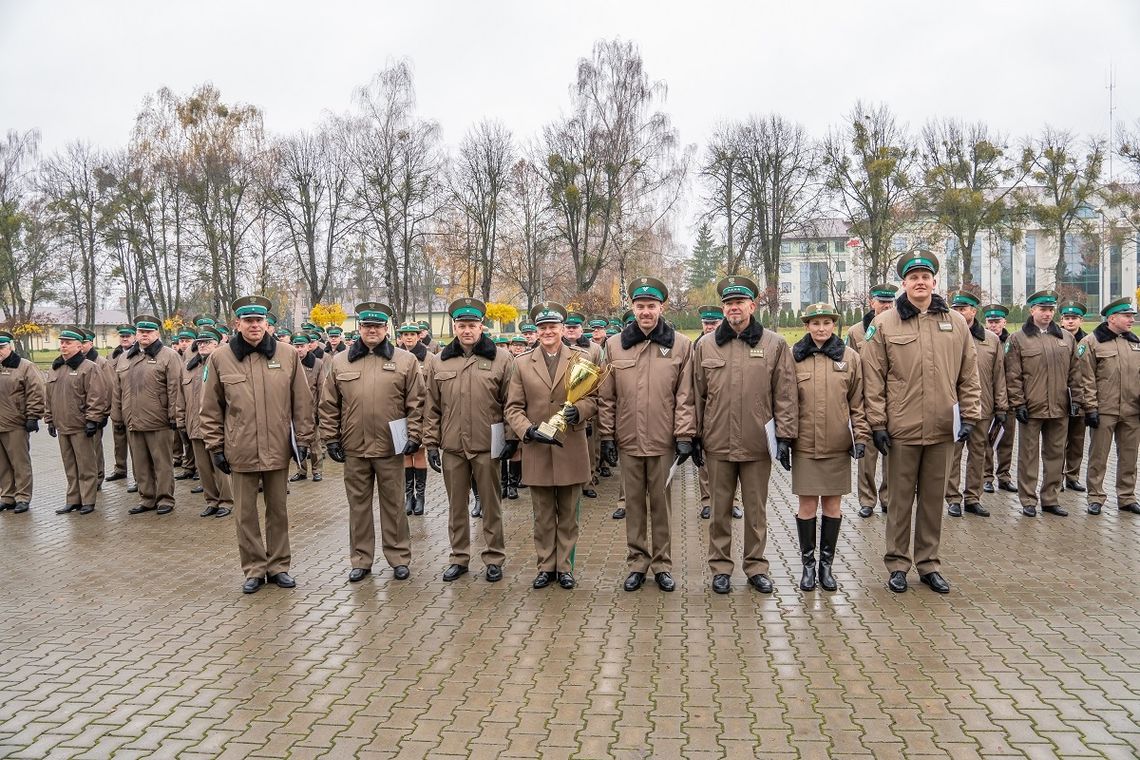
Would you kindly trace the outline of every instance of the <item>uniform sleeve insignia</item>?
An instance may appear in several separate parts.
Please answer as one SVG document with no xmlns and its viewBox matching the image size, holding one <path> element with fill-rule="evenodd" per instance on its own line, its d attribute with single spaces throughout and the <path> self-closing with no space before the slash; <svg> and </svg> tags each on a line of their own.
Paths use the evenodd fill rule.
<svg viewBox="0 0 1140 760">
<path fill-rule="evenodd" d="M 1077 351 L 1077 358 L 1083 357 L 1087 350 L 1087 344 L 1082 343 L 1082 344 L 1078 346 Z"/>
<path fill-rule="evenodd" d="M 1008 340 L 1004 345 L 1004 353 L 1008 354 L 1010 349 L 1011 344 Z"/>
<path fill-rule="evenodd" d="M 865 342 L 869 342 L 877 332 L 877 326 L 872 324 L 867 329 L 864 338 Z"/>
</svg>

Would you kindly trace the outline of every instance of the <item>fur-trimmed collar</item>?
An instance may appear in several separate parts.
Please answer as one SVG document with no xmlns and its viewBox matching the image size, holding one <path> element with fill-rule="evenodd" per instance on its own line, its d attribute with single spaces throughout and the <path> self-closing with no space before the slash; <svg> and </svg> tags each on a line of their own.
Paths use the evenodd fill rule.
<svg viewBox="0 0 1140 760">
<path fill-rule="evenodd" d="M 1078 343 L 1088 335 L 1081 328 L 1077 328 L 1079 329 L 1073 334 L 1075 342 Z"/>
<path fill-rule="evenodd" d="M 1003 328 L 1001 333 L 998 336 L 1000 342 L 1004 344 L 1009 339 L 1010 334 L 1007 328 Z"/>
<path fill-rule="evenodd" d="M 417 341 L 417 343 L 410 349 L 406 349 L 416 357 L 419 362 L 424 362 L 429 352 L 427 346 L 422 343 Z"/>
<path fill-rule="evenodd" d="M 578 337 L 578 339 L 573 341 L 565 337 L 562 340 L 565 345 L 579 347 L 589 349 L 593 341 L 584 334 Z"/>
<path fill-rule="evenodd" d="M 98 351 L 93 347 L 86 353 L 85 357 L 86 359 L 95 363 L 99 356 Z"/>
<path fill-rule="evenodd" d="M 862 322 L 864 330 L 868 328 L 876 315 L 873 310 L 869 310 L 862 316 Z"/>
<path fill-rule="evenodd" d="M 260 342 L 255 346 L 248 343 L 240 333 L 234 334 L 228 344 L 236 359 L 240 362 L 253 353 L 261 353 L 268 359 L 272 359 L 275 353 L 278 342 L 273 336 L 266 332 Z"/>
<path fill-rule="evenodd" d="M 0 361 L 0 365 L 10 369 L 14 369 L 18 367 L 21 360 L 21 357 L 13 350 L 4 360 Z"/>
<path fill-rule="evenodd" d="M 636 321 L 626 326 L 620 333 L 621 347 L 626 350 L 644 341 L 649 341 L 668 348 L 674 347 L 675 331 L 664 319 L 659 318 L 658 322 L 648 335 L 642 331 Z"/>
<path fill-rule="evenodd" d="M 905 293 L 896 298 L 896 309 L 898 310 L 900 319 L 906 321 L 916 316 L 921 312 L 910 302 Z M 931 303 L 928 309 L 928 313 L 948 313 L 949 309 L 945 301 L 939 294 L 935 293 L 932 297 Z"/>
<path fill-rule="evenodd" d="M 311 369 L 315 366 L 316 361 L 316 357 L 312 351 L 309 351 L 301 360 L 302 365 L 306 368 Z"/>
<path fill-rule="evenodd" d="M 750 316 L 749 323 L 741 333 L 737 334 L 726 319 L 722 321 L 713 334 L 716 346 L 722 346 L 732 340 L 738 338 L 746 342 L 749 346 L 754 348 L 762 337 L 763 331 L 762 325 L 756 320 L 754 316 Z"/>
<path fill-rule="evenodd" d="M 206 362 L 206 357 L 200 353 L 196 353 L 186 364 L 186 370 L 191 371 Z"/>
<path fill-rule="evenodd" d="M 1117 334 L 1109 327 L 1107 322 L 1103 322 L 1094 329 L 1093 335 L 1099 343 L 1107 343 L 1119 337 L 1129 342 L 1140 343 L 1140 339 L 1131 331 L 1126 331 L 1125 333 Z"/>
<path fill-rule="evenodd" d="M 147 347 L 144 350 L 139 342 L 134 343 L 127 353 L 128 359 L 132 358 L 141 352 L 145 352 L 148 357 L 152 359 L 156 358 L 163 345 L 162 340 L 156 340 Z"/>
<path fill-rule="evenodd" d="M 111 358 L 116 359 L 125 352 L 122 346 L 118 346 L 111 352 Z"/>
<path fill-rule="evenodd" d="M 792 346 L 792 354 L 795 362 L 801 362 L 817 353 L 822 354 L 833 361 L 842 362 L 846 349 L 843 342 L 834 334 L 821 346 L 817 347 L 809 332 Z"/>
<path fill-rule="evenodd" d="M 1031 337 L 1035 337 L 1039 335 L 1041 331 L 1037 328 L 1032 319 L 1025 322 L 1022 328 L 1022 332 Z M 1056 323 L 1050 322 L 1047 328 L 1046 332 L 1051 335 L 1058 338 L 1062 338 L 1065 334 Z"/>
<path fill-rule="evenodd" d="M 53 370 L 57 370 L 65 364 L 73 370 L 77 370 L 86 359 L 83 353 L 79 351 L 69 359 L 65 361 L 61 354 L 53 361 L 52 368 Z"/>
<path fill-rule="evenodd" d="M 479 339 L 472 349 L 473 354 L 489 360 L 494 360 L 497 354 L 497 347 L 491 339 L 484 334 Z M 459 340 L 455 338 L 446 345 L 441 351 L 439 357 L 442 362 L 452 358 L 462 356 L 464 352 Z M 416 346 L 426 353 L 427 349 L 426 344 L 421 343 Z"/>
<path fill-rule="evenodd" d="M 970 325 L 969 328 L 970 332 L 974 339 L 980 342 L 985 342 L 986 331 L 976 318 Z"/>
<path fill-rule="evenodd" d="M 380 357 L 386 360 L 390 360 L 394 354 L 394 348 L 386 336 L 375 348 L 370 351 L 365 343 L 361 340 L 354 343 L 352 347 L 348 350 L 347 359 L 351 363 L 363 358 L 370 353 Z"/>
</svg>

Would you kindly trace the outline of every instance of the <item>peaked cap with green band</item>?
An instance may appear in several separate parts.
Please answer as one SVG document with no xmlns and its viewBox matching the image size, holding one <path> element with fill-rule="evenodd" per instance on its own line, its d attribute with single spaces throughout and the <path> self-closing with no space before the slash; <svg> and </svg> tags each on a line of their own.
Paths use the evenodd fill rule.
<svg viewBox="0 0 1140 760">
<path fill-rule="evenodd" d="M 276 326 L 278 321 L 278 317 L 271 311 L 266 312 L 266 320 L 269 325 Z"/>
<path fill-rule="evenodd" d="M 355 308 L 358 324 L 387 324 L 393 319 L 394 311 L 389 305 L 378 302 L 365 302 L 357 304 Z"/>
<path fill-rule="evenodd" d="M 965 291 L 959 291 L 954 293 L 951 299 L 951 306 L 968 306 L 976 308 L 980 306 L 980 299 L 973 294 Z"/>
<path fill-rule="evenodd" d="M 89 328 L 85 328 L 83 330 L 86 342 L 94 342 L 96 338 L 95 332 Z"/>
<path fill-rule="evenodd" d="M 327 328 L 326 332 L 329 337 L 339 336 L 343 336 L 343 328 L 339 326 L 333 325 Z"/>
<path fill-rule="evenodd" d="M 60 340 L 72 340 L 80 342 L 84 342 L 85 338 L 84 332 L 81 328 L 74 326 L 66 326 L 60 329 L 59 336 Z"/>
<path fill-rule="evenodd" d="M 477 298 L 465 298 L 457 299 L 450 304 L 448 308 L 448 313 L 453 320 L 463 320 L 482 321 L 486 315 L 486 304 Z M 409 324 L 414 324 L 418 330 L 425 329 L 419 322 Z"/>
<path fill-rule="evenodd" d="M 700 305 L 698 308 L 699 316 L 702 321 L 713 321 L 722 320 L 724 316 L 722 307 L 715 305 Z"/>
<path fill-rule="evenodd" d="M 562 305 L 555 302 L 543 302 L 534 306 L 529 313 L 529 317 L 535 325 L 546 323 L 564 323 L 567 313 L 565 309 Z"/>
<path fill-rule="evenodd" d="M 583 325 L 586 321 L 585 315 L 576 311 L 569 311 L 566 317 L 565 324 L 570 325 Z"/>
<path fill-rule="evenodd" d="M 497 345 L 503 345 L 508 344 L 509 340 L 506 336 L 502 335 L 497 335 L 493 338 L 493 342 Z"/>
<path fill-rule="evenodd" d="M 162 321 L 156 316 L 148 314 L 141 314 L 136 316 L 134 322 L 136 330 L 160 330 L 162 326 Z"/>
<path fill-rule="evenodd" d="M 984 306 L 982 309 L 985 319 L 1003 319 L 1008 317 L 1009 313 L 1009 309 L 1002 304 L 992 303 Z"/>
<path fill-rule="evenodd" d="M 631 323 L 635 321 L 635 317 L 631 309 L 627 309 L 622 316 L 622 323 L 623 325 Z"/>
<path fill-rule="evenodd" d="M 229 326 L 220 321 L 215 323 L 214 327 L 217 331 L 223 335 L 231 335 L 231 330 Z"/>
<path fill-rule="evenodd" d="M 209 341 L 220 342 L 221 336 L 217 330 L 210 326 L 203 326 L 197 331 L 195 338 L 196 342 Z"/>
<path fill-rule="evenodd" d="M 510 340 L 510 344 L 519 344 L 526 345 L 527 343 L 526 338 L 521 335 L 514 335 Z"/>
<path fill-rule="evenodd" d="M 716 290 L 722 302 L 734 299 L 744 298 L 753 301 L 759 293 L 759 287 L 751 278 L 741 275 L 731 275 L 724 278 L 717 283 Z"/>
<path fill-rule="evenodd" d="M 1055 307 L 1058 301 L 1058 295 L 1055 291 L 1049 290 L 1042 290 L 1034 293 L 1027 299 L 1027 306 L 1044 306 Z"/>
<path fill-rule="evenodd" d="M 1136 310 L 1129 298 L 1125 297 L 1111 302 L 1102 309 L 1101 314 L 1104 318 L 1116 314 L 1136 314 Z"/>
<path fill-rule="evenodd" d="M 664 303 L 668 298 L 668 290 L 665 284 L 657 278 L 646 276 L 633 278 L 627 288 L 627 293 L 631 302 L 640 298 L 649 298 Z"/>
<path fill-rule="evenodd" d="M 14 340 L 14 336 L 11 332 L 5 331 L 0 331 L 0 345 L 6 345 L 12 343 Z"/>
<path fill-rule="evenodd" d="M 840 316 L 835 307 L 828 303 L 821 302 L 808 305 L 803 309 L 800 319 L 805 324 L 814 318 L 826 317 L 832 319 L 836 322 L 840 322 Z"/>
<path fill-rule="evenodd" d="M 535 333 L 537 330 L 537 326 L 532 323 L 525 323 L 520 326 L 521 332 L 525 334 L 531 333 Z"/>
<path fill-rule="evenodd" d="M 607 336 L 617 335 L 621 331 L 618 327 L 612 325 L 607 328 L 606 332 Z"/>
<path fill-rule="evenodd" d="M 291 337 L 290 341 L 292 345 L 307 345 L 310 341 L 309 337 L 306 333 L 300 332 Z"/>
<path fill-rule="evenodd" d="M 870 290 L 870 295 L 872 299 L 880 301 L 893 301 L 897 294 L 898 287 L 889 283 L 881 283 L 873 286 Z"/>
<path fill-rule="evenodd" d="M 117 333 L 121 336 L 132 336 L 136 334 L 136 327 L 132 324 L 123 324 L 116 327 Z"/>
<path fill-rule="evenodd" d="M 214 318 L 204 314 L 199 314 L 192 317 L 191 321 L 194 326 L 198 327 L 214 325 L 216 321 Z"/>
<path fill-rule="evenodd" d="M 193 341 L 197 339 L 197 333 L 195 330 L 188 327 L 183 327 L 176 333 L 175 338 L 176 340 L 180 340 L 184 339 Z"/>
<path fill-rule="evenodd" d="M 1060 304 L 1059 311 L 1061 315 L 1073 315 L 1083 317 L 1087 314 L 1088 310 L 1086 304 L 1070 300 Z"/>
<path fill-rule="evenodd" d="M 410 333 L 418 335 L 420 328 L 417 322 L 410 322 L 402 325 L 397 329 L 397 333 L 401 335 Z"/>
<path fill-rule="evenodd" d="M 259 317 L 266 318 L 272 305 L 270 300 L 260 295 L 247 295 L 234 300 L 231 305 L 231 309 L 236 317 L 240 318 L 245 317 Z"/>
<path fill-rule="evenodd" d="M 601 318 L 594 318 L 589 321 L 588 326 L 592 329 L 605 329 L 608 325 L 607 319 Z"/>
<path fill-rule="evenodd" d="M 912 271 L 921 270 L 929 271 L 932 275 L 936 275 L 939 270 L 939 260 L 932 252 L 926 251 L 914 251 L 916 252 L 906 254 L 898 259 L 896 266 L 896 272 L 900 278 L 905 278 L 906 274 Z"/>
</svg>

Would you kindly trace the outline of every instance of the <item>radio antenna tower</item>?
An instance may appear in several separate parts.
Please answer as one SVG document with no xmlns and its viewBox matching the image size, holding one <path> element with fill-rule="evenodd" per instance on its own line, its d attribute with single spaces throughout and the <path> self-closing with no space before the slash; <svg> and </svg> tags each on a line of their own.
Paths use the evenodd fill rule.
<svg viewBox="0 0 1140 760">
<path fill-rule="evenodd" d="M 1115 107 L 1114 100 L 1114 91 L 1116 87 L 1116 81 L 1114 68 L 1110 58 L 1106 88 L 1108 91 L 1108 143 L 1107 147 L 1108 159 L 1108 168 L 1107 179 L 1112 182 L 1113 176 L 1113 155 L 1114 151 L 1113 134 L 1113 128 Z"/>
</svg>

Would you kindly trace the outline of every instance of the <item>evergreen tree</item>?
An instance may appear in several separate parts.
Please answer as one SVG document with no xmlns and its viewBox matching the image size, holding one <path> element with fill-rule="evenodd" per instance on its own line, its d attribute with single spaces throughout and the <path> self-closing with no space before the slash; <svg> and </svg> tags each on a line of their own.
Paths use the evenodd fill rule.
<svg viewBox="0 0 1140 760">
<path fill-rule="evenodd" d="M 697 242 L 693 249 L 691 257 L 686 265 L 687 269 L 688 285 L 690 289 L 699 289 L 716 280 L 718 275 L 721 251 L 720 247 L 716 245 L 709 225 L 705 223 L 699 227 Z"/>
</svg>

